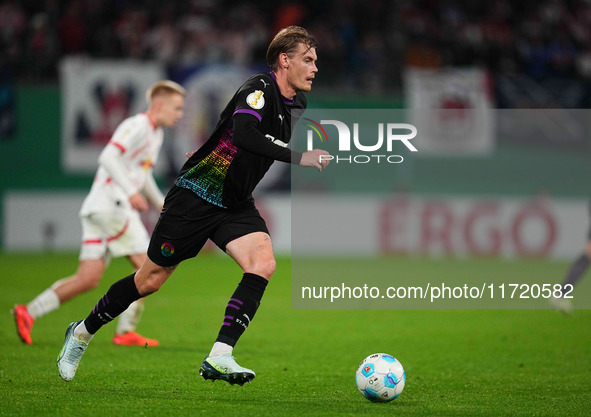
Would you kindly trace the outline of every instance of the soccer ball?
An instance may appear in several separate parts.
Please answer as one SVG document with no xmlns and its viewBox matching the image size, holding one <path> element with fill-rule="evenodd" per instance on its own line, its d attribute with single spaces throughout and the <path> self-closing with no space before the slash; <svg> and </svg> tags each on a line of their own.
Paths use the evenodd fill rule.
<svg viewBox="0 0 591 417">
<path fill-rule="evenodd" d="M 391 355 L 383 353 L 377 353 L 369 356 L 364 359 L 359 366 L 356 373 L 356 383 L 359 390 L 368 400 L 375 402 L 388 402 L 393 400 L 399 396 L 403 390 L 405 385 L 406 379 L 405 371 L 399 361 Z"/>
</svg>

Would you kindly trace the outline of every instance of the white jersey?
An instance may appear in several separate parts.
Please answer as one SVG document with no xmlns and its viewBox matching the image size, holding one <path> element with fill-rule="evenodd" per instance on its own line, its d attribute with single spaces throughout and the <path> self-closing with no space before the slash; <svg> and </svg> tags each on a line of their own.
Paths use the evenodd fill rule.
<svg viewBox="0 0 591 417">
<path fill-rule="evenodd" d="M 99 166 L 90 192 L 84 201 L 80 212 L 82 216 L 92 213 L 106 213 L 125 209 L 132 210 L 131 206 L 128 200 L 131 195 L 142 191 L 148 182 L 154 183 L 152 175 L 153 168 L 162 145 L 163 137 L 163 132 L 162 128 L 154 126 L 146 113 L 141 113 L 124 120 L 116 129 L 109 143 L 103 150 L 99 159 Z M 161 193 L 157 191 L 158 196 L 151 198 L 152 202 L 161 198 Z"/>
</svg>

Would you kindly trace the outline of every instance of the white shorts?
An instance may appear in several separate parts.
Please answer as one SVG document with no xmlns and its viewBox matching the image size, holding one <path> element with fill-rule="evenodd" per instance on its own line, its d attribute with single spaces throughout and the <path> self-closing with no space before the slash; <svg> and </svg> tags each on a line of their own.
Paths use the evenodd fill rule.
<svg viewBox="0 0 591 417">
<path fill-rule="evenodd" d="M 107 264 L 111 257 L 118 257 L 136 254 L 145 254 L 149 243 L 149 236 L 137 211 L 131 210 L 122 210 L 112 213 L 92 213 L 88 215 L 81 216 L 83 234 L 82 243 L 79 259 L 84 260 L 104 259 Z"/>
</svg>

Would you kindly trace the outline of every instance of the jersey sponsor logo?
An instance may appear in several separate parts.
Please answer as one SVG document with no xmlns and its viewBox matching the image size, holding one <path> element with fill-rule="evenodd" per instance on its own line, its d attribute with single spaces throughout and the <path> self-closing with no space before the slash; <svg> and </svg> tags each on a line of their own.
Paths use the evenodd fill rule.
<svg viewBox="0 0 591 417">
<path fill-rule="evenodd" d="M 140 162 L 140 166 L 141 165 L 144 172 L 149 170 L 149 169 L 154 167 L 154 165 L 151 158 L 146 159 L 148 160 L 142 161 Z"/>
<path fill-rule="evenodd" d="M 266 134 L 265 137 L 275 144 L 285 148 L 286 146 L 287 148 L 288 144 L 278 139 L 275 139 L 272 135 L 268 134 Z"/>
<path fill-rule="evenodd" d="M 236 318 L 235 321 L 239 324 L 245 329 L 250 325 L 250 319 L 248 315 L 244 314 L 243 313 L 243 317 L 247 320 L 247 322 L 243 322 L 240 318 Z"/>
<path fill-rule="evenodd" d="M 271 84 L 266 82 L 265 81 L 265 80 L 261 78 L 260 80 L 263 84 L 265 89 L 267 86 L 267 85 Z"/>
<path fill-rule="evenodd" d="M 279 114 L 278 117 L 280 120 L 281 124 L 283 123 L 284 117 L 282 114 Z"/>
<path fill-rule="evenodd" d="M 246 99 L 247 104 L 252 108 L 257 110 L 262 108 L 264 106 L 265 102 L 263 95 L 264 95 L 263 91 L 259 90 L 255 90 L 254 92 L 249 94 Z"/>
</svg>

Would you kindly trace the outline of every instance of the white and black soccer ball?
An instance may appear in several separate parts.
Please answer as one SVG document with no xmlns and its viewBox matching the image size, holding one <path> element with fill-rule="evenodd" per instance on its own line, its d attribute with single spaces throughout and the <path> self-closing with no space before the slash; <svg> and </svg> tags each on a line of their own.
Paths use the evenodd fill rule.
<svg viewBox="0 0 591 417">
<path fill-rule="evenodd" d="M 356 373 L 356 383 L 359 390 L 368 400 L 375 402 L 388 402 L 393 400 L 399 396 L 403 390 L 406 382 L 406 377 L 404 369 L 400 362 L 391 355 L 383 353 L 377 353 L 369 356 L 364 359 L 359 366 Z"/>
</svg>

